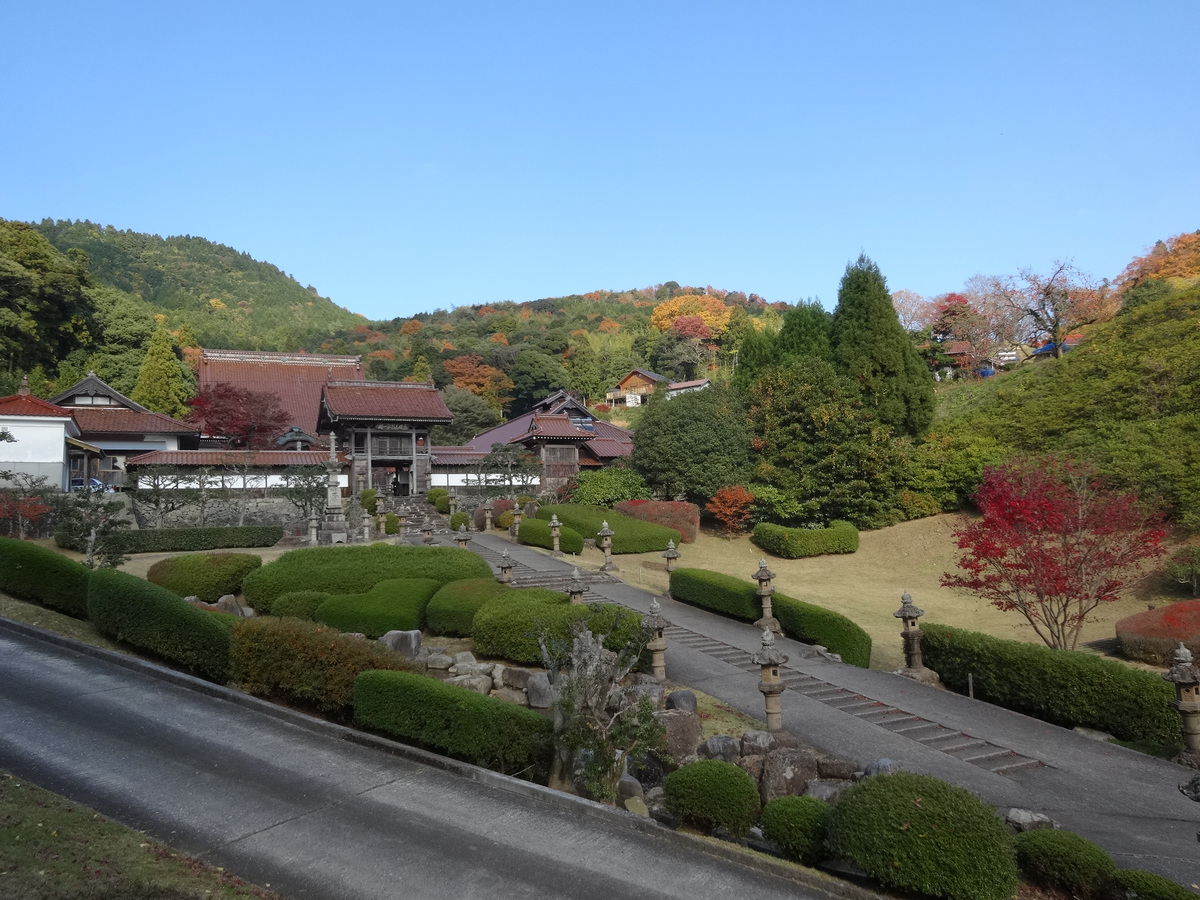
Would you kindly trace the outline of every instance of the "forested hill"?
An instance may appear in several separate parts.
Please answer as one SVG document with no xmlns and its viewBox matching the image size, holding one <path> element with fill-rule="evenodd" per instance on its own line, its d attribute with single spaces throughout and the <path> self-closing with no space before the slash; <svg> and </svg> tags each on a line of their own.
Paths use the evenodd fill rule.
<svg viewBox="0 0 1200 900">
<path fill-rule="evenodd" d="M 361 323 L 363 319 L 299 283 L 273 265 L 254 260 L 247 254 L 200 237 L 180 236 L 166 238 L 80 221 L 44 219 L 34 226 L 59 252 L 84 251 L 91 281 L 107 285 L 147 303 L 154 311 L 166 314 L 171 330 L 187 328 L 202 347 L 286 350 L 317 347 L 332 336 Z"/>
</svg>

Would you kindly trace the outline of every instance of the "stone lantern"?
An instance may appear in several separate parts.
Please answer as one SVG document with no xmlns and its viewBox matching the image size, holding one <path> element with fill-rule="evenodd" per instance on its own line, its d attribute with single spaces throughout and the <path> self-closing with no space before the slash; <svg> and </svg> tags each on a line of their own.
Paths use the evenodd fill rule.
<svg viewBox="0 0 1200 900">
<path fill-rule="evenodd" d="M 667 550 L 662 555 L 666 562 L 666 570 L 669 572 L 673 571 L 676 561 L 681 557 L 681 553 L 677 550 L 673 540 L 668 542 Z"/>
<path fill-rule="evenodd" d="M 778 635 L 782 635 L 781 625 L 773 615 L 772 598 L 775 590 L 772 584 L 775 574 L 768 569 L 765 558 L 760 558 L 758 570 L 751 576 L 757 581 L 759 586 L 756 593 L 760 600 L 762 611 L 762 617 L 754 623 L 756 627 L 773 632 Z"/>
<path fill-rule="evenodd" d="M 665 662 L 665 653 L 667 646 L 665 635 L 665 628 L 671 624 L 661 614 L 661 606 L 656 596 L 651 600 L 648 614 L 643 617 L 643 627 L 649 631 L 651 636 L 646 645 L 647 649 L 651 651 L 653 677 L 662 682 L 666 679 Z"/>
<path fill-rule="evenodd" d="M 552 539 L 552 556 L 559 557 L 563 556 L 560 547 L 561 524 L 557 518 L 556 514 L 552 514 L 549 526 Z"/>
<path fill-rule="evenodd" d="M 494 506 L 490 498 L 484 502 L 482 507 L 484 514 L 485 521 L 484 528 L 485 532 L 490 531 L 492 527 L 492 517 Z"/>
<path fill-rule="evenodd" d="M 458 510 L 458 499 L 455 493 L 452 490 L 448 497 L 449 509 L 451 517 Z"/>
<path fill-rule="evenodd" d="M 409 511 L 407 507 L 401 506 L 397 513 L 399 532 L 402 536 L 405 532 L 407 527 L 409 515 Z"/>
<path fill-rule="evenodd" d="M 614 532 L 610 529 L 607 521 L 603 521 L 601 530 L 597 534 L 601 541 L 600 545 L 604 553 L 605 560 L 604 564 L 600 567 L 600 571 L 605 572 L 610 572 L 619 571 L 618 567 L 612 560 L 612 539 Z"/>
<path fill-rule="evenodd" d="M 502 554 L 499 564 L 499 582 L 503 584 L 510 584 L 512 580 L 512 572 L 514 564 L 506 548 Z"/>
<path fill-rule="evenodd" d="M 787 662 L 788 657 L 782 654 L 775 645 L 775 634 L 769 629 L 764 628 L 760 650 L 752 656 L 752 662 L 761 667 L 761 679 L 758 689 L 764 695 L 767 727 L 768 731 L 779 731 L 782 727 L 782 720 L 780 696 L 786 687 L 783 682 L 780 673 L 780 667 Z"/>
<path fill-rule="evenodd" d="M 906 590 L 902 595 L 902 607 L 892 614 L 902 621 L 902 637 L 904 646 L 906 665 L 895 673 L 924 683 L 935 685 L 940 684 L 940 679 L 937 674 L 923 665 L 921 650 L 922 633 L 918 622 L 919 618 L 924 615 L 924 611 L 914 605 L 912 597 Z"/>
<path fill-rule="evenodd" d="M 1174 654 L 1174 664 L 1168 672 L 1163 675 L 1164 679 L 1175 684 L 1177 699 L 1171 704 L 1181 715 L 1184 747 L 1183 758 L 1200 763 L 1200 670 L 1193 662 L 1193 655 L 1181 641 Z"/>
<path fill-rule="evenodd" d="M 518 503 L 512 510 L 512 522 L 510 528 L 510 536 L 516 539 L 519 535 L 519 529 L 523 519 L 524 511 Z"/>
<path fill-rule="evenodd" d="M 583 604 L 583 594 L 591 589 L 582 581 L 578 567 L 573 569 L 572 579 L 568 584 L 566 589 L 569 597 L 570 604 Z"/>
<path fill-rule="evenodd" d="M 433 527 L 431 523 L 426 523 L 421 527 L 422 540 L 427 545 L 433 545 Z"/>
<path fill-rule="evenodd" d="M 467 531 L 465 523 L 463 524 L 455 534 L 454 539 L 459 549 L 467 549 L 467 545 L 471 538 Z"/>
</svg>

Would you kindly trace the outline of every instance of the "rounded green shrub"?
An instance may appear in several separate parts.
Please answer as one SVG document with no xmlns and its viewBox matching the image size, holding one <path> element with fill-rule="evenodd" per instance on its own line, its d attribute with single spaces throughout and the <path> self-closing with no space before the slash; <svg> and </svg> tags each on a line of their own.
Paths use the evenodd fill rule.
<svg viewBox="0 0 1200 900">
<path fill-rule="evenodd" d="M 547 549 L 553 549 L 553 541 L 548 520 L 536 518 L 525 518 L 519 527 L 518 534 L 518 539 L 521 544 L 540 547 Z M 572 554 L 582 553 L 584 544 L 582 536 L 572 528 L 563 525 L 560 529 L 560 549 L 563 553 Z"/>
<path fill-rule="evenodd" d="M 420 628 L 426 605 L 441 585 L 432 579 L 388 579 L 378 583 L 366 593 L 330 597 L 316 609 L 315 619 L 342 632 L 360 633 L 369 638 L 377 638 L 392 630 L 415 630 Z"/>
<path fill-rule="evenodd" d="M 31 542 L 8 538 L 0 538 L 0 590 L 20 599 L 32 601 L 79 618 L 88 618 L 87 600 L 90 569 L 54 551 Z"/>
<path fill-rule="evenodd" d="M 1117 871 L 1115 864 L 1107 852 L 1094 843 L 1072 832 L 1047 829 L 1039 829 L 1018 834 L 1014 840 L 1017 863 L 1023 877 L 1037 886 L 1064 891 L 1085 898 L 1099 898 Z"/>
<path fill-rule="evenodd" d="M 449 525 L 452 532 L 459 533 L 460 529 L 465 527 L 469 533 L 472 527 L 471 515 L 464 511 L 457 511 L 450 516 Z"/>
<path fill-rule="evenodd" d="M 677 530 L 626 516 L 614 510 L 599 506 L 572 503 L 543 506 L 538 509 L 536 518 L 547 521 L 555 514 L 562 524 L 585 536 L 594 537 L 606 521 L 613 533 L 611 550 L 614 554 L 660 552 L 667 549 L 668 542 L 682 543 L 682 534 Z"/>
<path fill-rule="evenodd" d="M 744 834 L 754 824 L 759 812 L 759 792 L 753 778 L 745 771 L 734 764 L 719 760 L 700 760 L 684 766 L 667 776 L 663 784 L 665 802 L 668 810 L 683 823 L 707 830 L 720 827 L 736 836 Z"/>
<path fill-rule="evenodd" d="M 438 499 L 450 496 L 447 488 L 433 487 L 426 492 L 426 498 L 428 502 L 435 503 Z"/>
<path fill-rule="evenodd" d="M 790 559 L 804 558 L 822 555 L 852 553 L 857 551 L 859 546 L 859 534 L 855 526 L 848 522 L 835 520 L 827 528 L 791 528 L 769 523 L 758 523 L 751 533 L 751 542 L 773 556 Z"/>
<path fill-rule="evenodd" d="M 434 634 L 467 637 L 471 635 L 473 621 L 478 610 L 486 603 L 503 594 L 512 593 L 513 589 L 490 578 L 455 581 L 443 586 L 431 599 L 425 610 L 427 629 Z"/>
<path fill-rule="evenodd" d="M 262 558 L 254 554 L 234 553 L 200 553 L 172 557 L 153 563 L 147 574 L 147 580 L 164 587 L 180 597 L 194 596 L 204 603 L 212 603 L 224 595 L 241 593 L 243 581 L 248 574 L 262 565 Z"/>
<path fill-rule="evenodd" d="M 1117 896 L 1136 896 L 1137 900 L 1190 900 L 1194 900 L 1196 894 L 1173 881 L 1157 874 L 1137 869 L 1119 870 L 1114 875 L 1113 882 L 1121 892 Z"/>
<path fill-rule="evenodd" d="M 385 534 L 392 535 L 399 533 L 399 517 L 395 514 L 390 512 L 385 515 L 384 526 Z"/>
<path fill-rule="evenodd" d="M 764 836 L 791 858 L 809 866 L 815 865 L 823 856 L 825 835 L 831 808 L 829 804 L 814 797 L 800 796 L 782 796 L 771 800 L 762 811 L 761 824 Z"/>
<path fill-rule="evenodd" d="M 373 488 L 363 489 L 359 496 L 359 505 L 367 514 L 372 516 L 376 515 L 378 506 L 379 495 L 379 491 Z"/>
<path fill-rule="evenodd" d="M 514 517 L 512 510 L 506 510 L 499 515 L 494 521 L 494 527 L 499 530 L 503 530 L 507 531 L 513 523 Z"/>
<path fill-rule="evenodd" d="M 629 642 L 641 640 L 641 616 L 632 610 L 606 603 L 572 605 L 565 594 L 541 588 L 511 589 L 485 604 L 475 614 L 471 634 L 475 641 L 476 653 L 482 656 L 538 665 L 542 660 L 538 638 L 542 638 L 552 653 L 563 650 L 570 645 L 573 623 L 583 620 L 594 634 L 607 634 L 604 643 L 609 650 L 621 651 Z"/>
<path fill-rule="evenodd" d="M 319 591 L 293 591 L 281 595 L 272 602 L 272 615 L 278 617 L 290 617 L 310 621 L 315 621 L 316 611 L 319 606 L 331 597 L 330 593 Z"/>
<path fill-rule="evenodd" d="M 830 854 L 850 860 L 883 885 L 950 900 L 1010 900 L 1019 884 L 1012 839 L 993 809 L 971 793 L 930 776 L 901 773 L 869 777 L 846 790 L 829 817 L 826 844 Z"/>
</svg>

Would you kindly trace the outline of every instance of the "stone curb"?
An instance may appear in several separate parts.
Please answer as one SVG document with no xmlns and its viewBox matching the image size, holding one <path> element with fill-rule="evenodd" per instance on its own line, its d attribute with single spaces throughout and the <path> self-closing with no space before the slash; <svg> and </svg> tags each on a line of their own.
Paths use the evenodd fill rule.
<svg viewBox="0 0 1200 900">
<path fill-rule="evenodd" d="M 384 752 L 447 772 L 487 786 L 632 829 L 653 839 L 669 841 L 753 869 L 788 880 L 831 897 L 853 900 L 878 900 L 882 895 L 814 871 L 801 871 L 761 854 L 755 856 L 732 845 L 724 846 L 664 827 L 652 820 L 612 807 L 406 745 L 389 739 L 333 723 L 272 703 L 223 685 L 218 685 L 156 663 L 76 641 L 38 627 L 0 617 L 0 632 L 6 631 L 58 646 L 216 698 L 291 724 L 302 729 Z"/>
</svg>

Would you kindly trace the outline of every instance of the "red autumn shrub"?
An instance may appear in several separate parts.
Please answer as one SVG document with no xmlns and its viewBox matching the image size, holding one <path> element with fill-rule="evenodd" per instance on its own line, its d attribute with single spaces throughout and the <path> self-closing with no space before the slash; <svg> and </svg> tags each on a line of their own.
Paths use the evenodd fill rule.
<svg viewBox="0 0 1200 900">
<path fill-rule="evenodd" d="M 700 513 L 697 505 L 685 502 L 669 501 L 633 500 L 616 502 L 613 507 L 614 510 L 630 517 L 675 529 L 679 532 L 683 543 L 691 543 L 695 541 L 699 530 Z"/>
<path fill-rule="evenodd" d="M 1200 656 L 1200 599 L 1176 602 L 1166 606 L 1135 614 L 1117 622 L 1116 633 L 1123 655 L 1128 658 L 1160 666 L 1171 666 L 1174 652 L 1181 640 L 1195 656 Z"/>
<path fill-rule="evenodd" d="M 492 501 L 492 524 L 493 528 L 501 527 L 498 523 L 500 516 L 513 508 L 516 504 L 512 499 L 500 498 Z M 476 531 L 485 531 L 486 515 L 481 505 L 473 512 L 472 523 Z"/>
<path fill-rule="evenodd" d="M 743 485 L 732 485 L 724 487 L 717 491 L 706 506 L 706 510 L 722 523 L 728 533 L 732 534 L 744 531 L 751 514 L 751 507 L 755 499 L 754 495 Z"/>
</svg>

